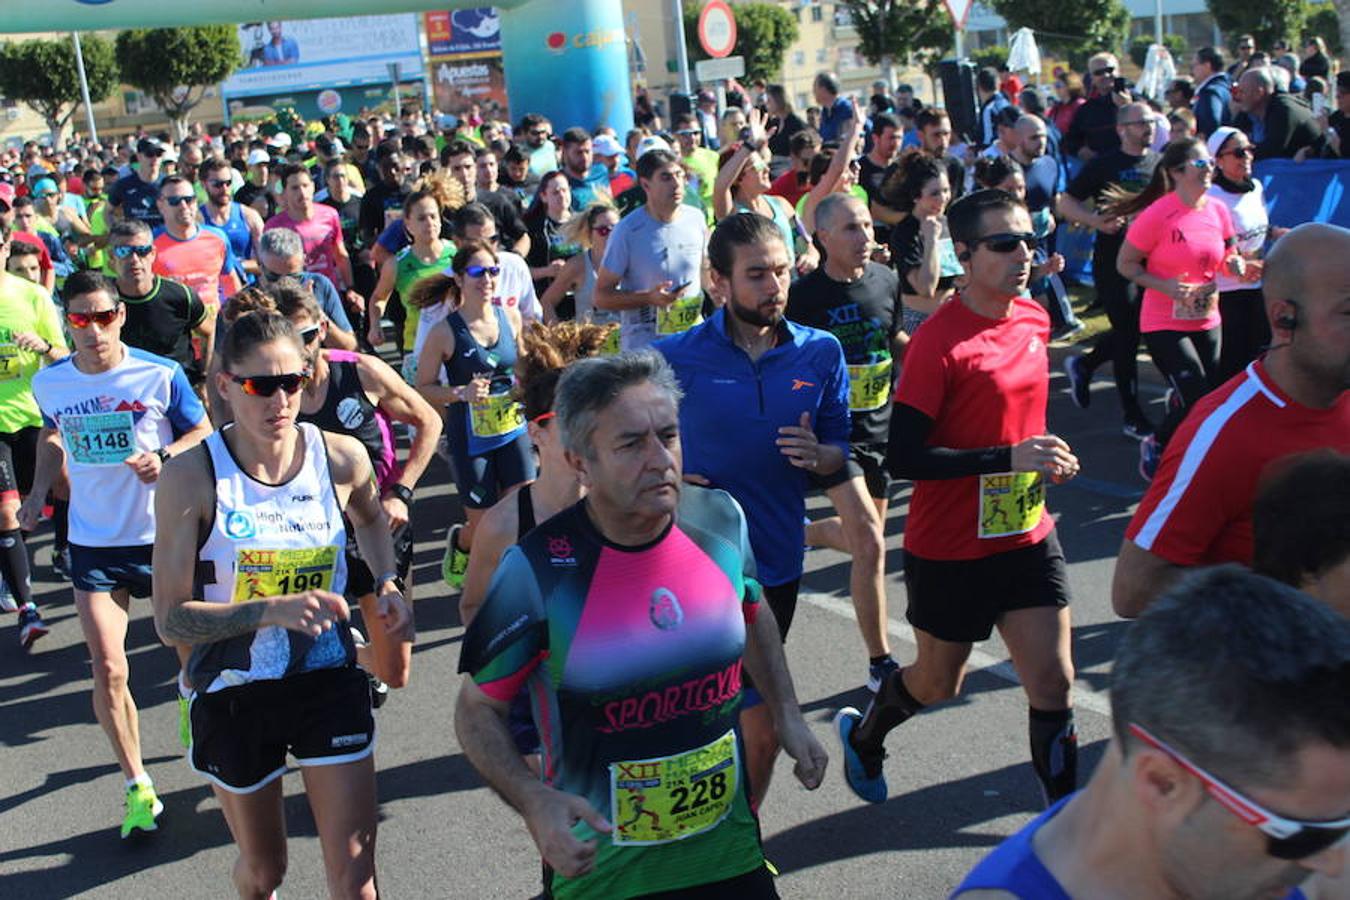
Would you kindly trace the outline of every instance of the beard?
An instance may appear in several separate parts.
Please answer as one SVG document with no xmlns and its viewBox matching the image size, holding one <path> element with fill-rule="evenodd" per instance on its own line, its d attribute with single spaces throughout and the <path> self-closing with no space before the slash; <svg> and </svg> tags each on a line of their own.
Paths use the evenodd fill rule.
<svg viewBox="0 0 1350 900">
<path fill-rule="evenodd" d="M 783 320 L 783 313 L 780 309 L 767 314 L 761 311 L 759 306 L 746 306 L 733 299 L 727 303 L 728 310 L 738 319 L 747 324 L 758 327 L 773 327 Z"/>
</svg>

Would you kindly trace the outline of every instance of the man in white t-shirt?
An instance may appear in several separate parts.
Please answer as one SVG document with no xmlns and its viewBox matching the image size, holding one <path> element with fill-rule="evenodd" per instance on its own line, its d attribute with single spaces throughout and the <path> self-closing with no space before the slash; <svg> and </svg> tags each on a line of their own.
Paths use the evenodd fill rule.
<svg viewBox="0 0 1350 900">
<path fill-rule="evenodd" d="M 708 235 L 705 219 L 699 211 L 684 205 L 685 175 L 678 158 L 669 150 L 654 149 L 644 154 L 636 164 L 639 183 L 646 195 L 646 204 L 621 219 L 609 239 L 593 292 L 596 308 L 621 312 L 620 342 L 623 350 L 643 349 L 658 337 L 682 332 L 700 322 L 703 297 L 701 288 Z"/>
<path fill-rule="evenodd" d="M 20 525 L 31 530 L 37 524 L 46 495 L 65 464 L 71 485 L 69 528 L 72 579 L 76 605 L 91 658 L 94 680 L 93 705 L 126 780 L 126 812 L 120 835 L 156 830 L 155 818 L 162 809 L 141 756 L 137 710 L 128 688 L 128 663 L 124 647 L 130 596 L 150 597 L 155 485 L 164 462 L 201 441 L 212 428 L 179 363 L 123 344 L 120 335 L 126 313 L 115 286 L 101 273 L 84 271 L 70 276 L 65 287 L 66 317 L 76 352 L 35 374 L 31 388 L 43 415 L 33 488 L 19 511 Z"/>
</svg>

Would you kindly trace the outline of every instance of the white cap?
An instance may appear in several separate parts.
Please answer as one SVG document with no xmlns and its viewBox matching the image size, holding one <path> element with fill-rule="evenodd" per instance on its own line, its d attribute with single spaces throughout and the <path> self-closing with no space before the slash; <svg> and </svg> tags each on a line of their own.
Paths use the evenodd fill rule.
<svg viewBox="0 0 1350 900">
<path fill-rule="evenodd" d="M 292 145 L 292 139 L 289 134 L 283 131 L 278 133 L 267 139 L 267 144 L 283 149 L 289 149 Z"/>
<path fill-rule="evenodd" d="M 266 164 L 271 164 L 271 155 L 262 149 L 253 149 L 247 156 L 247 165 Z"/>
<path fill-rule="evenodd" d="M 658 136 L 653 135 L 644 138 L 640 141 L 636 149 L 636 156 L 639 159 L 648 152 L 659 149 L 671 152 L 671 147 L 664 139 Z"/>
<path fill-rule="evenodd" d="M 616 138 L 607 134 L 602 134 L 595 137 L 592 144 L 594 155 L 608 157 L 623 155 L 623 150 Z"/>
</svg>

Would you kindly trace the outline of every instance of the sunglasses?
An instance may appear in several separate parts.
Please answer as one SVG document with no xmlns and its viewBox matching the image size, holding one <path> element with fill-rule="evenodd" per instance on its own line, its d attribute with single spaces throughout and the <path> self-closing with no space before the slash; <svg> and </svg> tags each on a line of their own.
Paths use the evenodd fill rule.
<svg viewBox="0 0 1350 900">
<path fill-rule="evenodd" d="M 593 228 L 593 232 L 601 236 L 607 236 L 611 234 L 614 229 L 615 225 L 600 225 Z"/>
<path fill-rule="evenodd" d="M 166 196 L 161 198 L 172 207 L 177 207 L 193 203 L 196 198 L 192 195 L 184 195 L 180 196 Z"/>
<path fill-rule="evenodd" d="M 1091 70 L 1091 75 L 1095 77 L 1100 77 L 1114 74 L 1116 70 L 1115 67 L 1104 67 L 1102 68 Z"/>
<path fill-rule="evenodd" d="M 310 375 L 306 372 L 276 375 L 240 376 L 231 373 L 227 373 L 230 380 L 241 386 L 244 393 L 256 397 L 271 397 L 280 389 L 288 395 L 295 395 L 309 382 Z"/>
<path fill-rule="evenodd" d="M 1001 254 L 1011 254 L 1021 247 L 1025 247 L 1029 251 L 1034 251 L 1038 243 L 1036 236 L 1031 233 L 998 233 L 975 239 L 970 243 L 974 246 L 983 245 L 993 252 Z"/>
<path fill-rule="evenodd" d="M 107 327 L 115 321 L 118 313 L 118 306 L 112 308 L 88 313 L 70 312 L 65 313 L 67 321 L 74 329 L 87 329 L 91 324 L 96 323 L 101 327 Z"/>
<path fill-rule="evenodd" d="M 1213 168 L 1213 160 L 1205 158 L 1199 159 L 1192 159 L 1185 162 L 1184 167 L 1189 167 L 1207 171 Z"/>
<path fill-rule="evenodd" d="M 1127 726 L 1132 734 L 1150 746 L 1162 752 L 1203 783 L 1207 792 L 1219 803 L 1248 824 L 1256 827 L 1267 836 L 1267 853 L 1274 858 L 1285 860 L 1299 860 L 1316 854 L 1334 845 L 1350 832 L 1350 817 L 1332 821 L 1311 822 L 1286 818 L 1272 812 L 1205 771 L 1139 725 L 1131 723 Z"/>
<path fill-rule="evenodd" d="M 118 245 L 111 248 L 112 255 L 117 259 L 122 260 L 126 259 L 133 254 L 141 258 L 147 258 L 154 253 L 154 249 L 153 245 Z"/>
<path fill-rule="evenodd" d="M 45 199 L 57 198 L 59 194 L 55 192 L 46 192 L 36 195 L 40 198 Z"/>
<path fill-rule="evenodd" d="M 303 342 L 307 345 L 313 342 L 321 332 L 321 327 L 316 325 L 305 328 L 299 331 L 299 335 Z"/>
<path fill-rule="evenodd" d="M 501 271 L 499 266 L 470 265 L 466 267 L 465 274 L 469 277 L 477 279 L 489 275 L 495 277 L 499 275 Z"/>
<path fill-rule="evenodd" d="M 1220 155 L 1228 155 L 1238 157 L 1250 157 L 1254 156 L 1254 148 L 1249 145 L 1222 152 Z"/>
<path fill-rule="evenodd" d="M 232 183 L 228 180 L 217 179 L 213 179 L 207 182 L 207 185 L 214 188 L 227 187 Z"/>
</svg>

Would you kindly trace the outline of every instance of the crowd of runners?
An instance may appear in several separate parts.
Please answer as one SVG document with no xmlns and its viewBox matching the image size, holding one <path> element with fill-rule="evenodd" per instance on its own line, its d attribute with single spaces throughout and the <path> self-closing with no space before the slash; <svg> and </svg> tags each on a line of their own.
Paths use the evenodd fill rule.
<svg viewBox="0 0 1350 900">
<path fill-rule="evenodd" d="M 915 715 L 958 696 L 973 647 L 999 631 L 1026 696 L 1029 760 L 1047 810 L 983 861 L 955 891 L 966 898 L 1345 898 L 1350 781 L 1350 230 L 1331 222 L 1272 228 L 1252 164 L 1299 100 L 1280 64 L 1244 56 L 1234 102 L 1223 54 L 1208 47 L 1195 55 L 1196 111 L 1173 130 L 1162 108 L 1122 88 L 1113 56 L 1099 53 L 1055 108 L 989 69 L 979 73 L 980 134 L 955 135 L 949 113 L 880 84 L 864 104 L 844 96 L 832 74 L 818 76 L 811 125 L 773 84 L 736 88 L 720 121 L 707 97 L 666 124 L 650 107 L 628 135 L 544 119 L 439 123 L 422 115 L 326 120 L 299 137 L 236 126 L 171 145 L 150 136 L 53 152 L 32 145 L 0 158 L 0 571 L 24 651 L 48 632 L 33 594 L 25 532 L 53 528 L 52 570 L 70 581 L 93 672 L 93 707 L 126 782 L 122 838 L 155 830 L 162 807 L 143 757 L 125 647 L 134 598 L 151 598 L 158 637 L 178 656 L 179 733 L 188 764 L 211 784 L 239 851 L 232 877 L 241 897 L 274 897 L 287 867 L 282 777 L 293 759 L 301 771 L 333 897 L 376 896 L 376 708 L 412 678 L 413 592 L 457 595 L 464 630 L 454 728 L 467 759 L 529 828 L 548 897 L 777 897 L 757 822 L 781 750 L 801 783 L 884 803 L 889 734 Z M 1073 341 L 1090 306 L 1103 307 L 1111 328 L 1063 363 L 1072 401 L 1089 406 L 1093 372 L 1109 362 L 1147 489 L 1118 552 L 1111 602 L 1132 624 L 1114 661 L 1111 744 L 1090 779 L 1078 769 L 1069 573 L 1045 492 L 1089 466 L 1047 423 L 1052 344 Z M 828 750 L 801 716 L 787 646 L 809 546 L 849 553 L 858 678 L 871 702 L 836 710 Z M 412 584 L 414 532 L 448 525 L 418 519 L 416 490 L 448 472 L 464 517 L 449 528 L 438 586 Z M 887 576 L 901 575 L 916 646 L 902 666 L 888 642 Z M 911 482 L 901 574 L 884 568 L 888 504 L 897 481 Z M 1138 389 L 1140 338 L 1168 391 L 1162 422 L 1151 421 Z M 1337 79 L 1338 114 L 1295 152 L 1338 155 L 1350 84 Z M 1092 290 L 1068 291 L 1073 253 L 1091 254 Z M 806 498 L 818 490 L 836 515 L 809 520 Z"/>
</svg>

